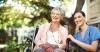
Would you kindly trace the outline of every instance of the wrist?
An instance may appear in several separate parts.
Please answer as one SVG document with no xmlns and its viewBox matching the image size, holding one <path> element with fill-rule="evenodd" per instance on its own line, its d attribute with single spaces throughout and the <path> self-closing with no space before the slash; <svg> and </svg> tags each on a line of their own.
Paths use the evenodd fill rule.
<svg viewBox="0 0 100 52">
<path fill-rule="evenodd" d="M 78 41 L 76 39 L 72 39 L 74 40 L 72 41 L 76 43 Z"/>
</svg>

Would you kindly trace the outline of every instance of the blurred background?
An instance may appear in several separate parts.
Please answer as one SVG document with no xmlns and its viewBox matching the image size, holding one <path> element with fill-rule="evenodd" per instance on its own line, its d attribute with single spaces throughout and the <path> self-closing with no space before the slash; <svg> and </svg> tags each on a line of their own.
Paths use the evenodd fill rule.
<svg viewBox="0 0 100 52">
<path fill-rule="evenodd" d="M 50 12 L 53 7 L 61 7 L 65 12 L 65 17 L 62 21 L 61 24 L 65 26 L 67 28 L 68 28 L 70 34 L 74 34 L 75 32 L 75 25 L 73 21 L 73 14 L 76 12 L 81 10 L 85 12 L 86 13 L 87 23 L 89 25 L 93 25 L 99 28 L 100 30 L 100 9 L 99 11 L 100 7 L 100 0 L 0 0 L 0 52 L 25 52 L 26 47 L 27 48 L 30 49 L 32 45 L 33 40 L 34 42 L 34 37 L 36 34 L 38 27 L 42 24 L 47 23 L 51 21 L 50 16 Z M 32 40 L 28 40 L 28 38 L 30 39 Z"/>
</svg>

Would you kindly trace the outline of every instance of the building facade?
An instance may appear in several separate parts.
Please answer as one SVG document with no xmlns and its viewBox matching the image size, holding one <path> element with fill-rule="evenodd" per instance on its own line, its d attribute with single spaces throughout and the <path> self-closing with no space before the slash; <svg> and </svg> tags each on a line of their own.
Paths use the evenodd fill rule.
<svg viewBox="0 0 100 52">
<path fill-rule="evenodd" d="M 87 20 L 89 25 L 93 25 L 99 28 L 100 31 L 100 0 L 86 0 L 87 6 Z"/>
</svg>

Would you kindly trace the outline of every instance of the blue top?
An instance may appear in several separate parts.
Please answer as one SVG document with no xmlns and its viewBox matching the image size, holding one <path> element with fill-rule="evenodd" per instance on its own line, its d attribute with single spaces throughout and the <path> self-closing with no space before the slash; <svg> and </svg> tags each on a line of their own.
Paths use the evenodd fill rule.
<svg viewBox="0 0 100 52">
<path fill-rule="evenodd" d="M 77 32 L 74 36 L 74 38 L 78 40 L 87 44 L 90 44 L 94 41 L 98 39 L 100 39 L 100 32 L 99 31 L 96 27 L 90 26 L 89 25 L 86 31 L 84 36 L 82 37 L 80 34 L 80 32 Z M 80 47 L 73 42 L 71 42 L 71 45 L 75 46 L 76 47 L 77 47 L 79 52 L 88 52 L 86 50 Z M 99 49 L 97 49 L 97 52 L 100 52 L 100 43 L 98 46 Z"/>
</svg>

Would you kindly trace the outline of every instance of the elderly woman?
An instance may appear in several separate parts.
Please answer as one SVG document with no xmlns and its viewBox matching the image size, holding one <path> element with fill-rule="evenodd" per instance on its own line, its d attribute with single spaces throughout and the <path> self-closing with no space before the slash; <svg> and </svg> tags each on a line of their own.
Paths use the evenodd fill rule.
<svg viewBox="0 0 100 52">
<path fill-rule="evenodd" d="M 67 29 L 63 27 L 60 23 L 61 19 L 62 20 L 64 16 L 64 12 L 61 8 L 55 7 L 57 8 L 53 8 L 51 12 L 51 20 L 53 20 L 49 23 L 44 24 L 39 27 L 39 30 L 36 36 L 35 41 L 36 45 L 34 49 L 35 51 L 33 52 L 64 52 L 64 50 L 66 46 L 66 37 L 68 34 Z"/>
</svg>

